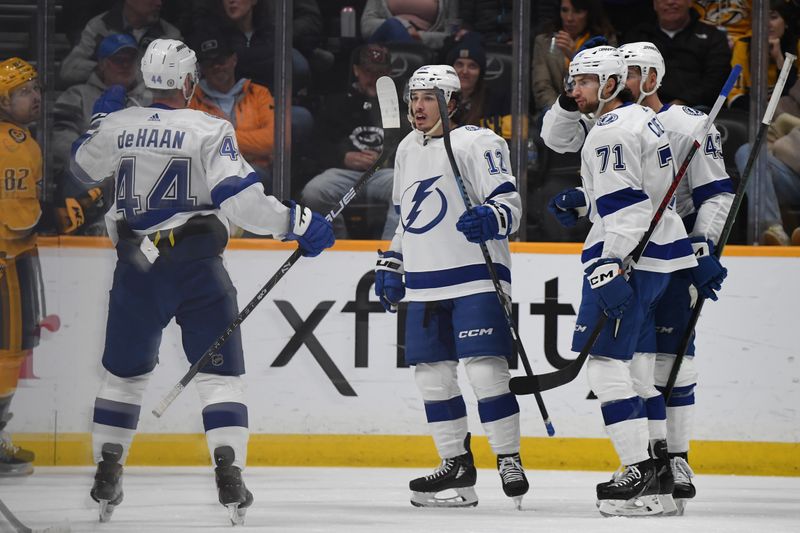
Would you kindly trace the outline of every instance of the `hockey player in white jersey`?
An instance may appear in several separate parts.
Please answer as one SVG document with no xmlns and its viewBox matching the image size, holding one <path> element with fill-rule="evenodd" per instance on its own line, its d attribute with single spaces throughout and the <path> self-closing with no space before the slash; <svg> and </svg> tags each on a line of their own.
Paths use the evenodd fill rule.
<svg viewBox="0 0 800 533">
<path fill-rule="evenodd" d="M 594 113 L 597 122 L 586 137 L 581 153 L 581 172 L 583 187 L 566 192 L 575 217 L 578 207 L 587 210 L 592 226 L 583 248 L 582 259 L 586 272 L 572 349 L 578 352 L 582 349 L 602 312 L 610 318 L 591 349 L 586 368 L 590 386 L 600 401 L 605 427 L 624 468 L 611 481 L 597 485 L 598 506 L 603 515 L 634 515 L 659 514 L 664 511 L 655 464 L 649 454 L 648 412 L 664 412 L 663 402 L 651 398 L 652 367 L 633 353 L 651 354 L 656 352 L 654 309 L 669 283 L 671 272 L 693 267 L 697 264 L 681 220 L 672 206 L 667 208 L 637 263 L 631 264 L 631 254 L 647 230 L 657 207 L 670 186 L 675 170 L 672 148 L 661 124 L 653 111 L 633 103 L 630 91 L 625 88 L 627 68 L 619 52 L 613 47 L 603 46 L 579 52 L 569 66 L 575 82 L 573 94 L 580 113 Z"/>
<path fill-rule="evenodd" d="M 519 454 L 520 439 L 519 406 L 509 387 L 510 376 L 507 358 L 512 355 L 512 339 L 478 243 L 485 241 L 505 292 L 510 296 L 511 278 L 508 237 L 520 224 L 521 200 L 509 168 L 509 150 L 504 140 L 489 130 L 472 126 L 454 127 L 450 134 L 453 151 L 474 208 L 466 210 L 446 154 L 435 90 L 443 90 L 451 117 L 459 103 L 460 82 L 451 65 L 431 65 L 422 67 L 411 76 L 406 94 L 413 131 L 400 142 L 396 155 L 393 200 L 400 213 L 400 222 L 388 252 L 380 252 L 376 268 L 375 292 L 387 311 L 394 312 L 401 300 L 407 301 L 405 361 L 414 366 L 415 379 L 425 406 L 426 417 L 442 463 L 433 474 L 410 481 L 411 503 L 416 506 L 474 506 L 479 502 L 474 489 L 476 472 L 470 447 L 465 403 L 457 379 L 457 366 L 460 359 L 477 399 L 479 416 L 493 451 L 497 454 L 497 465 L 505 494 L 514 499 L 518 508 L 529 487 Z M 452 488 L 458 495 L 448 499 L 436 494 Z"/>
<path fill-rule="evenodd" d="M 118 255 L 110 297 L 103 365 L 106 373 L 94 405 L 93 446 L 97 470 L 90 496 L 100 504 L 100 521 L 107 521 L 123 497 L 121 473 L 137 426 L 145 387 L 157 362 L 161 333 L 173 317 L 181 328 L 184 348 L 188 361 L 194 364 L 238 315 L 236 293 L 220 256 L 228 241 L 229 221 L 252 232 L 297 241 L 304 256 L 314 256 L 333 244 L 332 226 L 323 217 L 289 201 L 288 206 L 265 193 L 256 173 L 240 154 L 231 123 L 186 107 L 198 82 L 195 53 L 178 40 L 157 39 L 149 45 L 140 63 L 146 86 L 155 93 L 151 107 L 120 109 L 112 88 L 99 99 L 92 128 L 73 145 L 74 170 L 85 179 L 97 181 L 112 175 L 116 185 L 116 202 L 105 218 Z M 228 508 L 232 523 L 240 524 L 253 500 L 240 475 L 246 463 L 248 425 L 242 378 L 244 367 L 240 330 L 236 330 L 209 364 L 196 377 L 208 447 L 214 462 L 219 501 Z"/>
<path fill-rule="evenodd" d="M 698 267 L 674 273 L 666 292 L 656 310 L 658 352 L 654 362 L 654 385 L 660 391 L 664 390 L 696 298 L 691 291 L 699 291 L 703 297 L 717 300 L 716 291 L 728 273 L 713 253 L 720 236 L 733 200 L 733 186 L 725 170 L 720 135 L 713 125 L 692 160 L 686 174 L 676 190 L 676 210 L 683 220 L 698 261 Z M 696 132 L 701 130 L 707 118 L 706 114 L 686 106 L 663 104 L 656 92 L 665 73 L 664 61 L 656 46 L 648 41 L 623 45 L 619 49 L 628 67 L 628 87 L 639 102 L 655 111 L 666 130 L 679 161 L 688 153 L 694 141 Z M 666 427 L 660 426 L 655 436 L 651 427 L 651 439 L 660 439 L 652 444 L 658 458 L 674 478 L 673 496 L 682 515 L 686 500 L 695 496 L 695 489 L 691 481 L 693 473 L 688 464 L 689 443 L 694 413 L 694 390 L 697 378 L 694 362 L 694 339 L 688 348 L 669 401 L 666 405 Z M 662 434 L 666 436 L 666 442 L 660 440 Z"/>
<path fill-rule="evenodd" d="M 667 381 L 681 337 L 689 320 L 694 299 L 690 291 L 701 290 L 705 297 L 717 300 L 715 293 L 727 272 L 711 254 L 719 237 L 732 201 L 732 184 L 725 171 L 719 132 L 713 126 L 692 161 L 676 192 L 676 210 L 683 220 L 698 259 L 698 267 L 673 273 L 669 285 L 656 310 L 657 356 L 648 355 L 636 361 L 655 367 L 654 383 L 646 384 L 651 404 L 660 403 L 656 390 L 661 391 Z M 688 447 L 694 411 L 694 389 L 696 382 L 693 342 L 689 349 L 665 413 L 659 408 L 648 410 L 651 444 L 659 466 L 662 493 L 668 493 L 674 476 L 675 481 L 672 493 L 680 513 L 684 510 L 685 500 L 695 495 L 695 489 L 691 482 L 692 471 L 688 464 Z M 627 85 L 636 101 L 654 110 L 666 130 L 679 164 L 689 151 L 697 131 L 707 119 L 705 114 L 685 106 L 663 105 L 656 93 L 665 72 L 664 62 L 657 48 L 651 42 L 629 43 L 619 48 L 628 67 Z M 567 113 L 557 109 L 549 118 L 546 142 L 560 151 L 569 151 L 583 141 L 583 136 L 594 124 L 579 112 Z M 575 189 L 568 189 L 555 196 L 548 207 L 565 226 L 572 226 L 585 208 L 583 195 Z"/>
</svg>

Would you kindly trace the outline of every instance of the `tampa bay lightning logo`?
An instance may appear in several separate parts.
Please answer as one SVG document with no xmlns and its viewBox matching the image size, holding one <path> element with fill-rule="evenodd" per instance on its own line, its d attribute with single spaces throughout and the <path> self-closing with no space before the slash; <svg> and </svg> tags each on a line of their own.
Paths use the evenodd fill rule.
<svg viewBox="0 0 800 533">
<path fill-rule="evenodd" d="M 443 176 L 439 175 L 434 177 L 416 182 L 404 192 L 401 202 L 402 209 L 401 216 L 401 222 L 405 231 L 414 234 L 422 234 L 436 226 L 445 216 L 447 209 L 446 197 L 440 189 L 433 187 L 434 183 Z M 407 199 L 410 194 L 411 198 Z"/>
<path fill-rule="evenodd" d="M 618 119 L 618 115 L 612 113 L 608 113 L 599 118 L 596 125 L 601 126 L 607 125 L 613 123 Z"/>
<path fill-rule="evenodd" d="M 685 113 L 692 116 L 700 116 L 704 114 L 702 112 L 690 107 L 684 106 L 682 108 Z"/>
</svg>

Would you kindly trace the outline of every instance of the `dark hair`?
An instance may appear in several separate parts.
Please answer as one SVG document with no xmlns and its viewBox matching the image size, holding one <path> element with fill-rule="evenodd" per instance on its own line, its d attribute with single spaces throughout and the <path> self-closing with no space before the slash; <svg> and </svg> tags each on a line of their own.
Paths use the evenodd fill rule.
<svg viewBox="0 0 800 533">
<path fill-rule="evenodd" d="M 624 103 L 635 102 L 636 100 L 632 92 L 629 88 L 625 87 L 617 94 L 616 98 L 620 99 Z"/>
<path fill-rule="evenodd" d="M 569 0 L 575 10 L 583 11 L 587 11 L 587 24 L 586 31 L 592 36 L 597 36 L 602 35 L 608 37 L 615 36 L 615 31 L 606 14 L 601 0 Z M 559 14 L 552 23 L 548 33 L 554 30 L 563 30 L 560 14 L 560 8 L 561 0 L 559 0 Z"/>
<path fill-rule="evenodd" d="M 780 42 L 782 51 L 796 54 L 798 47 L 798 33 L 796 21 L 798 14 L 797 7 L 791 1 L 785 0 L 771 0 L 770 5 L 770 11 L 775 11 L 780 15 L 784 22 L 785 26 L 785 30 Z"/>
</svg>

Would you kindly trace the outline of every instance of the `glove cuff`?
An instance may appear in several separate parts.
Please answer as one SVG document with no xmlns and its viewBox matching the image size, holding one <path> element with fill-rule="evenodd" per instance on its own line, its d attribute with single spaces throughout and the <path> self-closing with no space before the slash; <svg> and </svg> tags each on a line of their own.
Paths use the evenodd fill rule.
<svg viewBox="0 0 800 533">
<path fill-rule="evenodd" d="M 698 259 L 711 256 L 714 252 L 714 246 L 713 242 L 702 237 L 693 237 L 691 241 L 692 246 L 695 257 Z"/>
<path fill-rule="evenodd" d="M 619 259 L 606 258 L 599 260 L 586 269 L 586 278 L 589 283 L 591 288 L 595 289 L 611 282 L 615 278 L 623 274 L 622 263 Z"/>
<path fill-rule="evenodd" d="M 511 231 L 511 223 L 512 223 L 510 210 L 504 206 L 493 201 L 489 200 L 484 204 L 491 209 L 495 217 L 498 230 L 494 237 L 496 239 L 503 239 L 507 237 Z"/>
<path fill-rule="evenodd" d="M 383 270 L 399 274 L 404 274 L 403 257 L 401 253 L 396 252 L 389 250 L 385 252 L 378 250 L 378 258 L 375 269 L 376 271 Z"/>
<path fill-rule="evenodd" d="M 289 231 L 283 240 L 295 240 L 304 235 L 310 226 L 314 215 L 310 209 L 294 202 L 290 200 L 283 203 L 289 208 Z"/>
</svg>

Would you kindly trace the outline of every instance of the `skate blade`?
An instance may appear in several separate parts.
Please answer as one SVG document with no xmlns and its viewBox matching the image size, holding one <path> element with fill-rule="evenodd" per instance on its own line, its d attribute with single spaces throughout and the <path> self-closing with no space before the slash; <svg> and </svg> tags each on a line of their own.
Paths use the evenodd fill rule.
<svg viewBox="0 0 800 533">
<path fill-rule="evenodd" d="M 676 506 L 676 516 L 683 516 L 685 511 L 686 506 L 689 500 L 684 498 L 674 498 L 674 502 Z"/>
<path fill-rule="evenodd" d="M 104 500 L 100 499 L 98 503 L 99 503 L 99 522 L 104 523 L 109 522 L 115 508 L 115 505 L 110 504 L 108 500 Z"/>
<path fill-rule="evenodd" d="M 629 500 L 600 500 L 598 503 L 598 510 L 601 515 L 608 517 L 618 516 L 637 517 L 654 516 L 663 514 L 663 507 L 658 495 L 650 495 L 636 497 Z"/>
<path fill-rule="evenodd" d="M 522 496 L 516 496 L 512 498 L 515 506 L 516 510 L 522 510 Z"/>
<path fill-rule="evenodd" d="M 31 463 L 23 463 L 15 465 L 3 465 L 0 471 L 0 478 L 5 477 L 21 477 L 30 475 L 33 473 L 34 469 Z"/>
<path fill-rule="evenodd" d="M 246 508 L 240 508 L 238 503 L 226 504 L 226 507 L 228 510 L 229 516 L 232 526 L 244 525 L 246 512 Z"/>
<path fill-rule="evenodd" d="M 436 493 L 429 493 L 412 491 L 411 504 L 416 507 L 473 507 L 478 505 L 478 498 L 473 486 L 472 487 L 449 489 Z M 448 496 L 442 497 L 441 494 L 446 494 L 453 491 L 457 494 L 453 496 Z"/>
<path fill-rule="evenodd" d="M 662 505 L 663 509 L 663 516 L 675 516 L 678 514 L 678 510 L 677 505 L 671 494 L 659 494 L 659 500 Z"/>
</svg>

